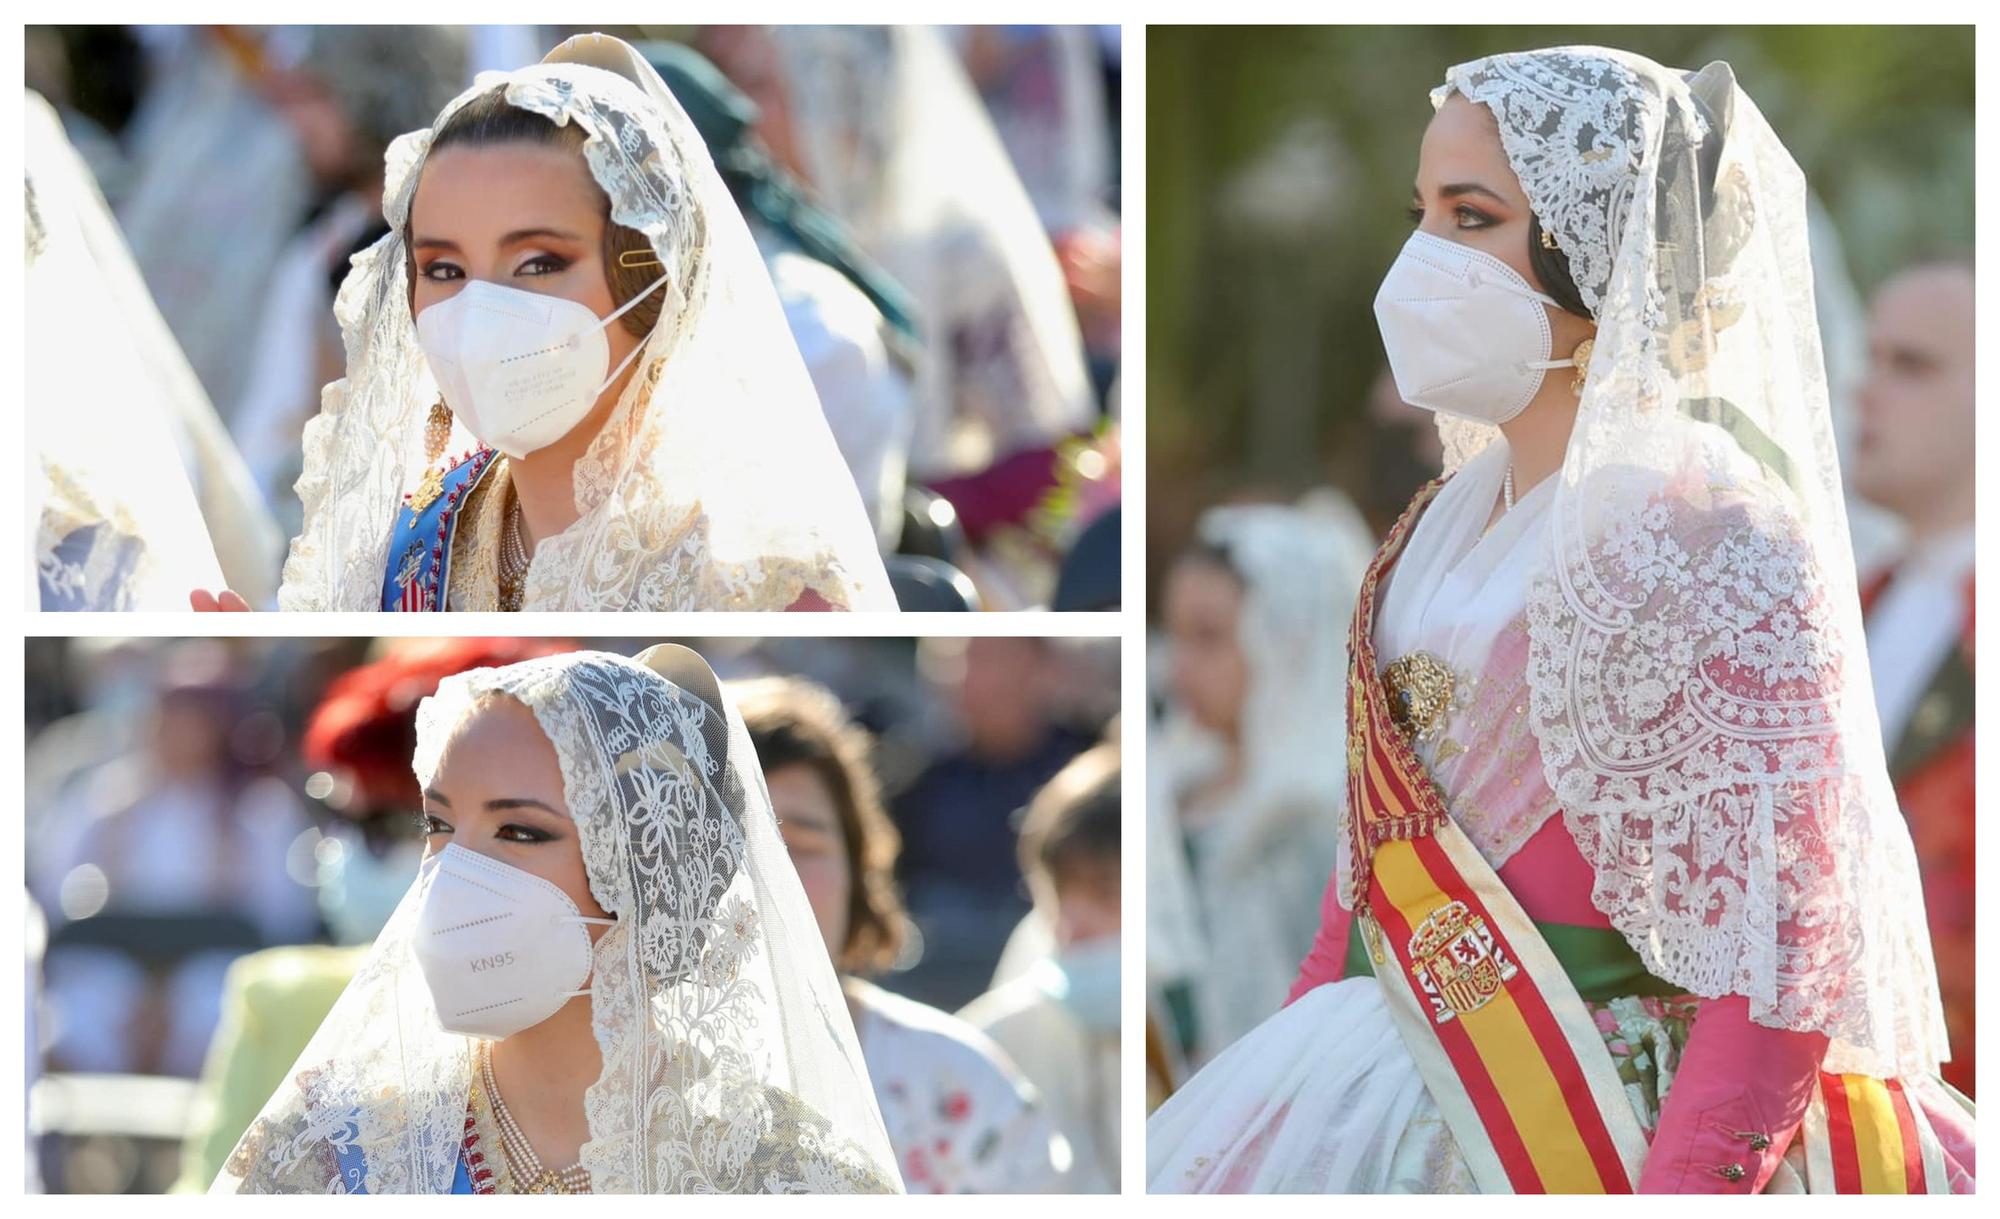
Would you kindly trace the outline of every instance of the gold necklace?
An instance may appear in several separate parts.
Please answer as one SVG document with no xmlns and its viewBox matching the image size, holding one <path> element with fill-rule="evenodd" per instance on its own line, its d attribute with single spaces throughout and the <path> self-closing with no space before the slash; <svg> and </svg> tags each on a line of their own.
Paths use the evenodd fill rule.
<svg viewBox="0 0 2000 1219">
<path fill-rule="evenodd" d="M 580 1162 L 565 1169 L 551 1170 L 543 1165 L 524 1133 L 512 1117 L 498 1089 L 492 1067 L 490 1045 L 481 1050 L 481 1063 L 485 1087 L 500 1131 L 502 1153 L 519 1192 L 533 1194 L 581 1194 L 591 1192 L 589 1174 Z"/>
<path fill-rule="evenodd" d="M 511 612 L 520 611 L 524 602 L 525 579 L 532 561 L 521 538 L 522 510 L 518 494 L 509 483 L 510 500 L 502 533 L 498 562 L 498 597 L 501 610 Z"/>
</svg>

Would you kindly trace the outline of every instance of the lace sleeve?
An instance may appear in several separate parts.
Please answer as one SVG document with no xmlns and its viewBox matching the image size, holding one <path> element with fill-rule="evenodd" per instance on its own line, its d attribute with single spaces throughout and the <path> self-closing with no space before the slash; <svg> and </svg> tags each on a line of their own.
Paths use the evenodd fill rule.
<svg viewBox="0 0 2000 1219">
<path fill-rule="evenodd" d="M 1580 851 L 1595 873 L 1592 899 L 1657 975 L 1704 997 L 1745 996 L 1752 1019 L 1771 1028 L 1824 1032 L 1836 1041 L 1829 1069 L 1898 1074 L 1897 1047 L 1941 1043 L 1931 966 L 1914 858 L 1880 759 L 1849 756 L 1873 738 L 1865 671 L 1837 648 L 1835 593 L 1789 515 L 1740 499 L 1718 502 L 1709 488 L 1670 487 L 1597 534 L 1599 542 L 1533 584 L 1529 597 L 1531 718 L 1546 774 Z"/>
</svg>

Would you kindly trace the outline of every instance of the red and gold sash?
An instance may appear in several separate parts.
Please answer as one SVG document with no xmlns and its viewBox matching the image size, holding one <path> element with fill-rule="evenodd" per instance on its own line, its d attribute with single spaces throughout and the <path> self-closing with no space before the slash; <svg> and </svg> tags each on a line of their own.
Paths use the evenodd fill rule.
<svg viewBox="0 0 2000 1219">
<path fill-rule="evenodd" d="M 1449 705 L 1451 675 L 1440 663 L 1422 654 L 1398 660 L 1393 690 L 1375 656 L 1373 633 L 1378 586 L 1442 481 L 1421 490 L 1372 562 L 1359 591 L 1350 636 L 1348 771 L 1353 882 L 1348 893 L 1399 1030 L 1482 1191 L 1522 1193 L 1628 1193 L 1634 1190 L 1649 1146 L 1595 1021 L 1534 923 L 1450 816 L 1441 792 L 1415 754 L 1413 730 Z M 1945 1177 L 1937 1141 L 1898 1083 L 1853 1076 L 1824 1076 L 1805 1124 L 1809 1188 L 1814 1192 L 1942 1192 Z"/>
</svg>

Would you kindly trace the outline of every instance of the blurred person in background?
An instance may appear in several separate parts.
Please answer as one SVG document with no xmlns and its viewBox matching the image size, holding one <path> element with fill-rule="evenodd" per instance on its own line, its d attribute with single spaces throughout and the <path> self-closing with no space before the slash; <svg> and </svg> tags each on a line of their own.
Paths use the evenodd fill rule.
<svg viewBox="0 0 2000 1219">
<path fill-rule="evenodd" d="M 320 388 L 340 377 L 345 355 L 332 305 L 351 255 L 375 243 L 388 229 L 382 215 L 384 152 L 397 136 L 423 127 L 468 80 L 466 34 L 453 26 L 310 26 L 292 63 L 272 69 L 263 82 L 263 95 L 292 130 L 311 173 L 316 197 L 304 224 L 275 257 L 259 325 L 239 354 L 245 365 L 241 390 L 227 411 L 230 429 L 270 509 L 288 538 L 301 526 L 301 507 L 292 487 L 302 469 L 302 428 L 320 407 Z"/>
<path fill-rule="evenodd" d="M 866 979 L 891 969 L 904 942 L 905 918 L 893 879 L 900 842 L 884 811 L 869 757 L 870 741 L 829 690 L 796 678 L 770 677 L 731 686 L 758 758 L 785 844 L 837 969 L 868 1072 L 908 1193 L 1059 1193 L 1070 1158 L 1069 1146 L 1042 1111 L 1033 1088 L 994 1043 L 958 1017 L 888 991 Z"/>
<path fill-rule="evenodd" d="M 884 552 L 894 552 L 900 537 L 910 444 L 915 421 L 912 378 L 919 340 L 914 308 L 901 288 L 857 246 L 841 221 L 815 204 L 757 136 L 760 112 L 756 103 L 694 49 L 673 42 L 644 43 L 641 49 L 689 114 L 757 242 L 835 439 L 850 468 Z"/>
<path fill-rule="evenodd" d="M 1867 369 L 1856 394 L 1861 419 L 1851 471 L 1856 491 L 1900 520 L 1906 536 L 1901 554 L 1863 580 L 1862 594 L 1876 705 L 1892 775 L 1917 853 L 1953 1054 L 1943 1073 L 1959 1090 L 1972 1095 L 1975 1081 L 1974 822 L 1975 358 L 1973 265 L 1968 257 L 1915 262 L 1888 279 L 1875 293 L 1870 316 Z"/>
<path fill-rule="evenodd" d="M 1346 615 L 1374 547 L 1366 525 L 1337 491 L 1320 500 L 1293 505 L 1226 505 L 1203 514 L 1196 544 L 1167 577 L 1164 614 L 1170 709 L 1155 739 L 1147 936 L 1149 987 L 1159 988 L 1174 1018 L 1180 1052 L 1197 1066 L 1253 1028 L 1281 1005 L 1318 926 L 1317 899 L 1343 845 L 1345 754 L 1327 743 L 1343 739 L 1346 703 Z"/>
<path fill-rule="evenodd" d="M 302 525 L 286 563 L 279 607 L 296 610 L 894 609 L 895 603 L 861 500 L 829 431 L 755 246 L 699 137 L 655 70 L 624 41 L 591 33 L 570 38 L 541 61 L 460 93 L 426 129 L 400 137 L 388 155 L 383 202 L 392 230 L 356 257 L 342 288 L 346 368 L 307 427 Z M 190 598 L 196 610 L 247 608 L 236 593 L 198 587 Z"/>
<path fill-rule="evenodd" d="M 310 212 L 317 189 L 307 151 L 267 90 L 308 39 L 308 26 L 134 26 L 146 69 L 137 108 L 118 137 L 129 159 L 129 185 L 117 209 L 118 219 L 155 300 L 211 400 L 226 411 L 240 400 L 250 368 L 244 344 L 258 329 L 282 252 Z"/>
<path fill-rule="evenodd" d="M 948 706 L 953 738 L 891 803 L 903 845 L 900 866 L 906 901 L 925 948 L 920 963 L 899 977 L 899 990 L 947 1010 L 964 1004 L 985 986 L 1012 928 L 1030 909 L 1016 864 L 1017 814 L 1044 784 L 1093 740 L 1060 719 L 1055 696 L 1066 659 L 1049 640 L 1030 637 L 987 637 L 959 641 L 925 640 L 920 646 L 920 663 Z"/>
<path fill-rule="evenodd" d="M 1078 25 L 991 25 L 950 27 L 948 34 L 975 87 L 1055 249 L 1074 302 L 1096 392 L 1102 397 L 1112 384 L 1121 345 L 1118 279 L 1122 260 L 1116 215 L 1107 204 L 1116 195 L 1113 125 L 1106 97 L 1105 55 L 1096 28 Z"/>
<path fill-rule="evenodd" d="M 1107 477 L 1103 461 L 1075 442 L 1099 421 L 1072 302 L 1052 246 L 972 85 L 938 30 L 927 27 L 781 27 L 704 27 L 697 44 L 759 104 L 764 142 L 852 230 L 860 242 L 912 296 L 924 331 L 910 474 L 952 503 L 967 536 L 991 561 L 972 573 L 989 603 L 1006 607 L 1047 602 L 1054 560 L 1088 521 L 1079 512 L 1078 488 Z"/>
<path fill-rule="evenodd" d="M 311 889 L 300 881 L 294 847 L 310 826 L 289 787 L 265 769 L 275 745 L 245 696 L 245 684 L 219 645 L 183 644 L 171 657 L 139 751 L 101 768 L 71 796 L 66 817 L 82 826 L 80 832 L 41 865 L 46 907 L 62 913 L 47 962 L 55 1061 L 67 1070 L 195 1075 L 219 1015 L 223 976 L 230 962 L 250 945 L 294 942 L 311 937 L 319 924 Z M 209 930 L 233 946 L 203 948 L 199 931 L 176 953 L 149 962 L 144 955 L 154 946 L 104 937 L 123 920 L 169 917 L 213 920 Z"/>
<path fill-rule="evenodd" d="M 416 709 L 444 677 L 470 669 L 504 664 L 554 650 L 546 641 L 463 639 L 397 641 L 381 659 L 346 672 L 334 681 L 308 720 L 300 749 L 303 763 L 314 773 L 306 786 L 333 817 L 315 847 L 318 910 L 333 943 L 277 946 L 235 960 L 225 980 L 221 1020 L 209 1048 L 183 1149 L 182 1173 L 173 1193 L 205 1192 L 241 1136 L 284 1078 L 357 970 L 378 933 L 415 881 L 425 844 L 420 819 L 422 796 L 410 766 L 416 743 Z"/>
<path fill-rule="evenodd" d="M 1079 755 L 1036 794 L 1023 823 L 1018 858 L 1052 935 L 1052 952 L 1012 981 L 995 988 L 966 1006 L 959 1015 L 993 1039 L 1018 1065 L 1043 1096 L 1048 1112 L 1068 1139 L 1074 1160 L 1068 1189 L 1081 1193 L 1118 1193 L 1120 1165 L 1120 1054 L 1121 800 L 1117 746 L 1106 743 Z"/>
<path fill-rule="evenodd" d="M 1114 190 L 1112 136 L 1097 30 L 1084 25 L 994 25 L 950 27 L 947 32 L 1046 231 L 1054 238 L 1107 220 L 1106 202 Z"/>
</svg>

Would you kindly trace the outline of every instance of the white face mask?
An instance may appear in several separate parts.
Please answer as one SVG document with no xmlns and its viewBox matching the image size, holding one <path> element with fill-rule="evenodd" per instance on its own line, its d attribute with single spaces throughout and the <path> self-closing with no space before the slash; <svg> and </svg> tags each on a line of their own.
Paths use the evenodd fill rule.
<svg viewBox="0 0 2000 1219">
<path fill-rule="evenodd" d="M 506 864 L 452 844 L 424 864 L 430 874 L 417 916 L 412 945 L 444 1030 L 464 1036 L 498 1040 L 541 1023 L 572 997 L 589 993 L 583 986 L 591 971 L 593 945 L 585 924 L 615 926 L 615 920 L 583 917 L 572 900 L 557 885 Z"/>
<path fill-rule="evenodd" d="M 1560 307 L 1554 299 L 1537 291 L 1502 260 L 1455 242 L 1418 232 L 1412 234 L 1384 279 L 1373 306 L 1399 395 L 1409 404 L 1451 416 L 1497 425 L 1514 419 L 1528 405 L 1540 387 L 1546 369 L 1574 366 L 1573 359 L 1551 360 L 1551 322 L 1544 306 Z"/>
<path fill-rule="evenodd" d="M 610 374 L 606 328 L 668 281 L 664 275 L 602 320 L 580 302 L 473 279 L 452 297 L 422 310 L 416 320 L 419 343 L 448 406 L 474 437 L 514 459 L 553 444 L 583 421 L 601 394 L 637 356 L 641 343 Z"/>
</svg>

